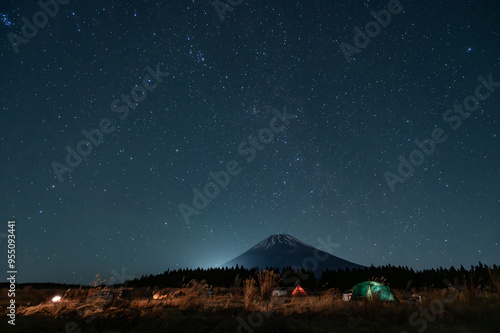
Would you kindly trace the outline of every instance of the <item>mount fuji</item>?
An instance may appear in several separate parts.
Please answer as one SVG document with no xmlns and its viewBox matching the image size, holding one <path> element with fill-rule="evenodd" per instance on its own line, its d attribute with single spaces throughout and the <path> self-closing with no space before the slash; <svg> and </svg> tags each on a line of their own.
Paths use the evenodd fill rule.
<svg viewBox="0 0 500 333">
<path fill-rule="evenodd" d="M 247 268 L 252 268 L 257 267 L 262 270 L 268 267 L 281 269 L 289 266 L 295 269 L 313 269 L 315 276 L 319 277 L 323 271 L 327 269 L 334 270 L 343 269 L 364 268 L 364 266 L 350 262 L 323 251 L 317 249 L 289 235 L 283 234 L 279 234 L 270 236 L 242 254 L 220 266 L 223 267 L 234 267 L 237 265 Z"/>
</svg>

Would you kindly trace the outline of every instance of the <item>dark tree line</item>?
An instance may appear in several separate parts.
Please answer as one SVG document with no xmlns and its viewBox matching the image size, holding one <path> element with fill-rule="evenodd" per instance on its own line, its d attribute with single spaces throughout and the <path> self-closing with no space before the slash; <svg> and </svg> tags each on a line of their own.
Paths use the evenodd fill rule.
<svg viewBox="0 0 500 333">
<path fill-rule="evenodd" d="M 448 268 L 428 269 L 417 271 L 407 267 L 389 265 L 377 267 L 371 266 L 363 269 L 330 271 L 323 272 L 320 280 L 318 286 L 327 286 L 342 289 L 348 289 L 358 282 L 384 277 L 388 285 L 392 288 L 403 289 L 439 288 L 444 288 L 450 285 L 457 287 L 462 285 L 468 288 L 486 287 L 487 286 L 494 288 L 488 268 L 499 283 L 500 268 L 494 264 L 490 269 L 479 262 L 478 266 L 473 266 L 468 270 L 462 266 L 458 269 L 453 267 Z"/>
<path fill-rule="evenodd" d="M 127 286 L 134 287 L 143 287 L 154 286 L 160 288 L 170 287 L 175 288 L 179 288 L 186 284 L 193 279 L 199 281 L 205 280 L 208 284 L 219 287 L 224 287 L 228 288 L 234 286 L 239 287 L 243 286 L 243 281 L 248 278 L 253 278 L 257 281 L 257 276 L 259 272 L 259 268 L 245 268 L 238 266 L 231 268 L 187 269 L 169 270 L 157 275 L 153 275 L 143 276 L 139 279 L 135 279 L 127 282 Z M 283 268 L 281 271 L 277 268 L 268 267 L 267 270 L 272 270 L 281 274 L 282 278 L 279 283 L 280 286 L 292 286 L 299 282 L 304 287 L 313 289 L 317 288 L 317 282 L 312 272 L 307 272 L 303 269 L 300 271 L 294 271 L 291 267 Z"/>
<path fill-rule="evenodd" d="M 499 282 L 500 270 L 499 266 L 487 267 L 480 263 L 466 270 L 462 265 L 459 269 L 453 267 L 449 268 L 428 269 L 416 271 L 407 267 L 389 265 L 376 267 L 372 266 L 361 269 L 349 269 L 333 271 L 328 270 L 324 271 L 319 279 L 315 278 L 314 272 L 303 270 L 294 270 L 290 267 L 284 268 L 280 270 L 276 268 L 266 268 L 281 273 L 280 287 L 293 286 L 300 283 L 301 286 L 310 290 L 321 290 L 333 288 L 344 290 L 352 288 L 354 284 L 375 278 L 379 279 L 383 277 L 388 285 L 392 288 L 404 289 L 439 288 L 444 288 L 450 285 L 464 285 L 469 288 L 486 287 L 494 288 L 491 274 L 496 277 L 496 281 Z M 259 271 L 257 268 L 246 268 L 237 266 L 233 268 L 186 269 L 168 270 L 161 274 L 155 275 L 143 276 L 139 279 L 127 281 L 127 285 L 133 287 L 145 287 L 152 286 L 160 288 L 170 287 L 178 289 L 193 279 L 198 281 L 205 280 L 208 284 L 219 287 L 241 287 L 245 279 L 252 277 L 257 281 L 257 275 Z"/>
</svg>

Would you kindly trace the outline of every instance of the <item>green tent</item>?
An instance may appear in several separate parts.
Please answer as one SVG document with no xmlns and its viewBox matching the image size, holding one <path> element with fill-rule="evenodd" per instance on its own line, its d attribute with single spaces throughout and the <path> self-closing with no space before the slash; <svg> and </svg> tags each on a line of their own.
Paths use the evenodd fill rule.
<svg viewBox="0 0 500 333">
<path fill-rule="evenodd" d="M 393 294 L 388 286 L 382 284 L 374 281 L 367 281 L 356 284 L 353 288 L 352 291 L 352 300 L 359 299 L 366 299 L 371 300 L 377 298 L 383 301 L 397 301 Z"/>
</svg>

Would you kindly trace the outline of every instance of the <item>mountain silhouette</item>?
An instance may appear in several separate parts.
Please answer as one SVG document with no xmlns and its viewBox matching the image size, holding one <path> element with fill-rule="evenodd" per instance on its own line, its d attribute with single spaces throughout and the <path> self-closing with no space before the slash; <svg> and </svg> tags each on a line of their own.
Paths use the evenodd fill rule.
<svg viewBox="0 0 500 333">
<path fill-rule="evenodd" d="M 364 266 L 350 262 L 315 248 L 289 235 L 283 234 L 279 234 L 270 236 L 239 256 L 221 265 L 223 267 L 234 267 L 237 265 L 247 268 L 257 267 L 261 270 L 267 268 L 278 268 L 291 267 L 294 269 L 312 269 L 317 277 L 321 276 L 322 272 L 327 269 L 332 270 L 344 269 L 363 268 Z"/>
</svg>

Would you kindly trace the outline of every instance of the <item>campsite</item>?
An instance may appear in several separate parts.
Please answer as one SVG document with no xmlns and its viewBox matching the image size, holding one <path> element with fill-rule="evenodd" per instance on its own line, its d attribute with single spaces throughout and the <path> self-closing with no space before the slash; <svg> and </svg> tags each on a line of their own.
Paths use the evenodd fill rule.
<svg viewBox="0 0 500 333">
<path fill-rule="evenodd" d="M 72 286 L 48 284 L 20 285 L 17 297 L 17 321 L 11 332 L 201 332 L 434 332 L 496 332 L 493 327 L 500 327 L 500 269 L 495 266 L 491 268 L 481 265 L 469 269 L 443 269 L 414 272 L 410 281 L 398 278 L 413 272 L 402 267 L 372 267 L 361 270 L 325 272 L 320 279 L 299 279 L 311 276 L 311 271 L 291 271 L 247 269 L 240 267 L 231 269 L 191 270 L 168 271 L 157 276 L 144 276 L 119 285 L 105 285 L 98 276 L 91 286 Z M 6 305 L 2 299 L 2 315 L 6 315 Z M 344 298 L 348 291 L 349 299 Z"/>
</svg>

